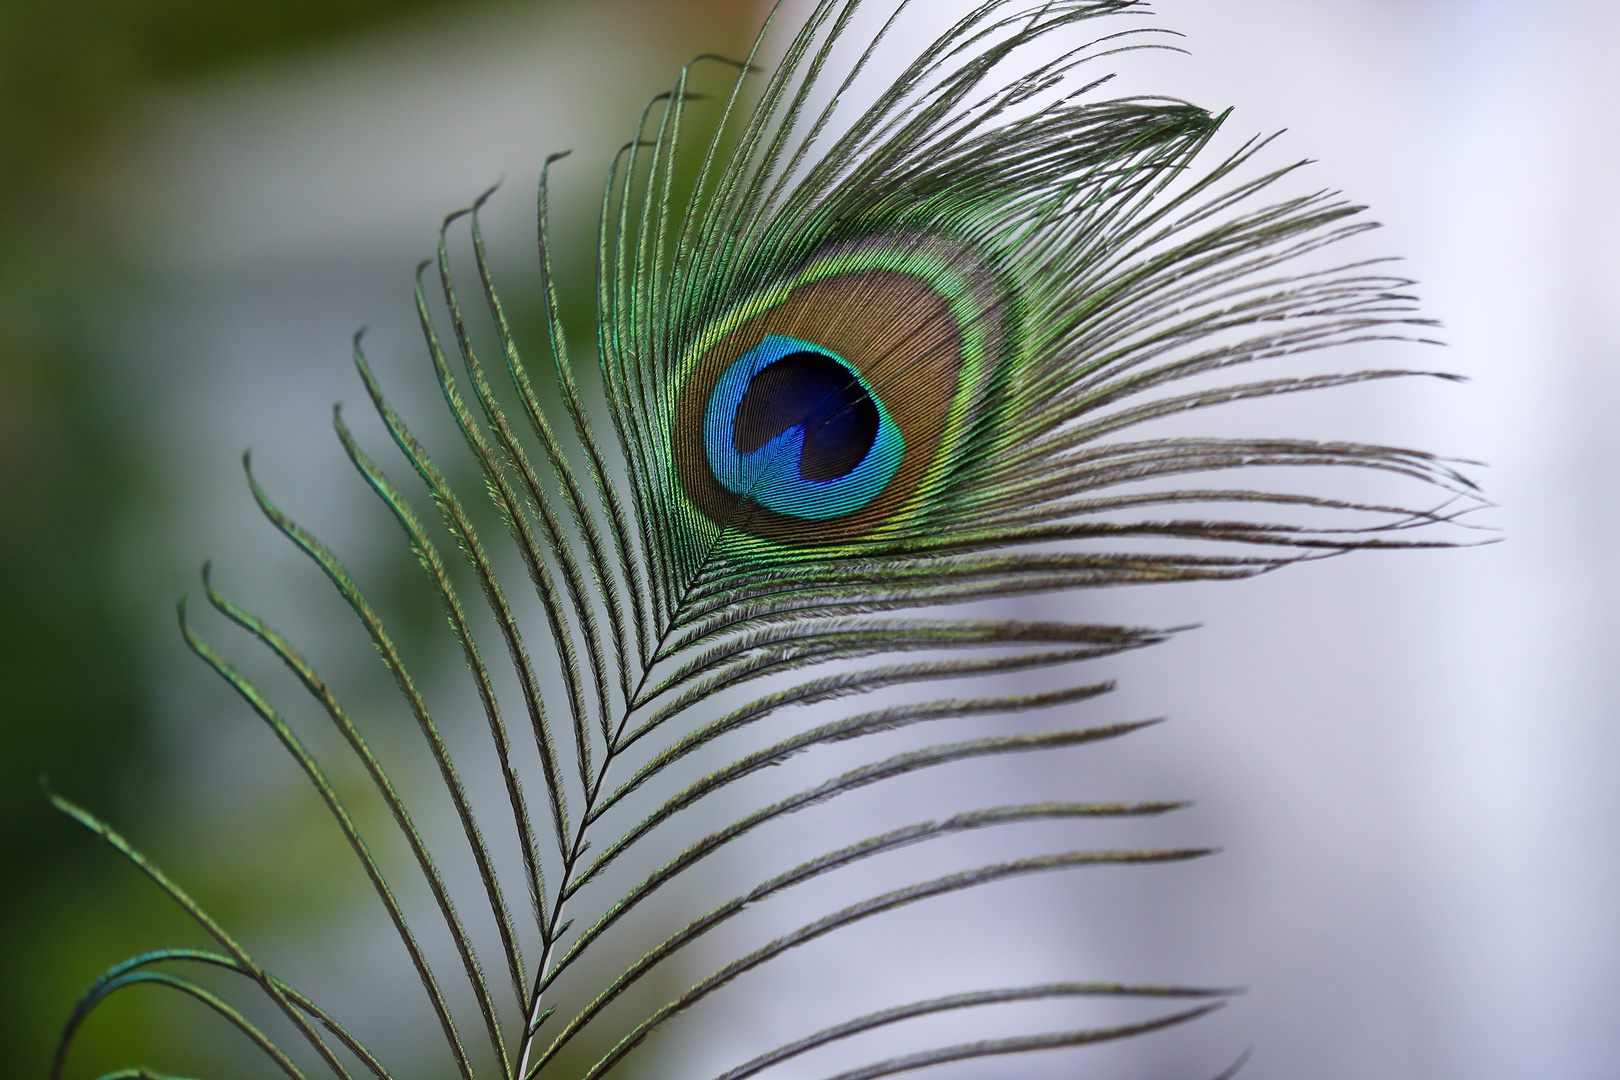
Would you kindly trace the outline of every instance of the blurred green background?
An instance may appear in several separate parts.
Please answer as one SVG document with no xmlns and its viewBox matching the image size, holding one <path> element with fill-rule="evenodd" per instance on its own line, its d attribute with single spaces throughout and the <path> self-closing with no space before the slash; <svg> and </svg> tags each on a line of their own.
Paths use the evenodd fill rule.
<svg viewBox="0 0 1620 1080">
<path fill-rule="evenodd" d="M 201 941 L 161 895 L 104 846 L 45 806 L 38 778 L 102 815 L 155 854 L 249 938 L 309 915 L 334 898 L 323 882 L 331 860 L 318 855 L 293 861 L 270 897 L 231 876 L 251 863 L 188 856 L 173 794 L 188 766 L 162 732 L 158 655 L 173 655 L 174 625 L 149 594 L 173 596 L 176 571 L 208 556 L 173 515 L 182 507 L 166 458 L 121 387 L 128 383 L 125 321 L 163 298 L 139 238 L 154 227 L 150 199 L 127 198 L 125 172 L 151 154 L 141 145 L 168 94 L 202 96 L 244 70 L 269 79 L 283 66 L 362 47 L 372 37 L 413 34 L 427 41 L 464 17 L 487 17 L 491 9 L 588 8 L 581 0 L 224 0 L 0 0 L 0 659 L 0 1077 L 42 1077 L 56 1033 L 77 995 L 106 965 L 148 947 Z M 216 1059 L 215 1041 L 192 1033 L 215 1022 L 174 997 L 137 989 L 116 999 L 90 1022 L 70 1065 L 70 1076 L 138 1062 L 240 1075 Z M 697 48 L 737 49 L 750 31 L 755 5 L 739 0 L 673 0 L 640 6 L 678 31 L 664 35 L 666 63 L 648 74 L 656 88 Z M 345 317 L 356 327 L 377 313 L 356 309 Z M 510 131 L 514 145 L 536 138 L 533 128 Z M 210 678 L 198 665 L 182 677 L 198 684 Z M 344 341 L 336 338 L 330 355 L 340 367 Z M 513 177 L 517 190 L 529 191 L 533 176 Z M 630 117 L 605 118 L 617 135 Z M 318 399 L 306 411 L 321 420 Z"/>
</svg>

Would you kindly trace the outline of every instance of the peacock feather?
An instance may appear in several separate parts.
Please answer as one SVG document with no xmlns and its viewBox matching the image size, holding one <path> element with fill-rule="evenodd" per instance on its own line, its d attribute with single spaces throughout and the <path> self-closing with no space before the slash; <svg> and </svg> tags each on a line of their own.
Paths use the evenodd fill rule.
<svg viewBox="0 0 1620 1080">
<path fill-rule="evenodd" d="M 770 64 L 771 26 L 745 61 L 700 56 L 648 107 L 609 170 L 601 202 L 594 347 L 568 341 L 548 237 L 546 172 L 538 201 L 543 363 L 526 362 L 493 284 L 477 204 L 445 220 L 436 260 L 418 268 L 417 306 L 435 379 L 507 536 L 495 544 L 484 516 L 391 404 L 355 338 L 355 365 L 371 403 L 432 505 L 437 526 L 334 412 L 337 437 L 420 561 L 471 676 L 498 765 L 514 859 L 498 858 L 457 761 L 391 633 L 339 557 L 248 479 L 263 514 L 326 575 L 368 634 L 430 751 L 479 881 L 453 882 L 362 728 L 296 644 L 203 578 L 208 603 L 284 662 L 328 716 L 387 808 L 456 954 L 436 965 L 329 772 L 277 706 L 180 612 L 185 639 L 269 727 L 311 782 L 364 869 L 417 974 L 453 1066 L 462 1077 L 604 1076 L 676 1015 L 802 944 L 926 900 L 1040 872 L 1194 859 L 1206 848 L 1075 850 L 959 868 L 828 912 L 670 992 L 637 997 L 679 955 L 750 906 L 827 874 L 964 832 L 1055 821 L 1161 815 L 1179 802 L 984 804 L 846 843 L 694 916 L 669 888 L 743 836 L 855 790 L 966 761 L 1061 750 L 1127 735 L 1142 723 L 1020 731 L 1004 718 L 991 734 L 875 756 L 682 843 L 672 827 L 737 782 L 799 753 L 917 725 L 1075 705 L 1109 690 L 1075 665 L 1161 641 L 1166 631 L 1013 617 L 978 602 L 1129 583 L 1234 579 L 1357 548 L 1420 546 L 1406 531 L 1455 519 L 1473 487 L 1442 460 L 1418 451 L 1352 442 L 1153 434 L 1150 423 L 1226 403 L 1414 374 L 1393 370 L 1232 378 L 1240 366 L 1422 332 L 1406 282 L 1365 261 L 1324 262 L 1323 250 L 1373 227 L 1337 194 L 1269 195 L 1294 168 L 1258 169 L 1261 138 L 1218 156 L 1209 147 L 1227 116 L 1159 97 L 1107 97 L 1103 61 L 1126 50 L 1167 46 L 1137 0 L 985 0 L 896 66 L 908 4 L 871 16 L 858 0 L 819 0 Z M 115 965 L 88 990 L 65 1027 L 52 1076 L 64 1076 L 74 1035 L 99 1002 L 131 985 L 176 988 L 231 1022 L 284 1073 L 394 1074 L 334 1016 L 267 970 L 190 895 L 92 813 L 53 793 L 52 800 L 131 860 L 214 939 L 216 950 L 164 949 Z M 885 1076 L 935 1064 L 1120 1039 L 1186 1022 L 1218 1007 L 1225 990 L 1078 981 L 980 989 L 903 1003 L 811 1032 L 725 1072 L 735 1080 L 886 1025 L 1011 1002 L 1107 997 L 1164 1003 L 1145 1020 L 939 1045 L 841 1073 L 839 1080 Z M 1439 495 L 1412 507 L 1206 481 L 1207 475 L 1261 466 L 1282 477 L 1305 465 L 1397 477 Z M 190 973 L 202 965 L 241 975 L 281 1013 L 296 1051 Z M 618 970 L 586 964 L 642 911 L 659 910 L 675 927 Z M 467 316 L 452 268 L 450 229 L 467 227 L 486 327 Z M 1010 691 L 1006 676 L 1068 672 L 1057 689 Z M 533 613 L 496 569 L 515 559 L 535 593 Z M 494 931 L 483 941 L 457 908 L 481 905 Z M 625 863 L 636 868 L 617 896 L 601 889 Z M 897 689 L 903 697 L 862 709 L 850 700 Z"/>
</svg>

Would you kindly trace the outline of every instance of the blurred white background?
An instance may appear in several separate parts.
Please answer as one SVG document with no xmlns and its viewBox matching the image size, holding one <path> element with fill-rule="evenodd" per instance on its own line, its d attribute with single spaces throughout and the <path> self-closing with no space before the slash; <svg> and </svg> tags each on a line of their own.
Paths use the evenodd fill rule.
<svg viewBox="0 0 1620 1080">
<path fill-rule="evenodd" d="M 1058 977 L 1244 984 L 1250 992 L 1222 1015 L 1118 1052 L 1068 1051 L 941 1071 L 940 1076 L 1211 1076 L 1252 1042 L 1247 1077 L 1380 1080 L 1605 1080 L 1620 1074 L 1620 735 L 1614 650 L 1620 581 L 1607 556 L 1619 531 L 1614 409 L 1620 408 L 1620 158 L 1613 130 L 1620 111 L 1620 7 L 1599 0 L 1159 0 L 1160 22 L 1185 34 L 1190 56 L 1154 59 L 1130 85 L 1234 111 L 1231 131 L 1287 130 L 1279 154 L 1317 159 L 1311 183 L 1343 189 L 1386 225 L 1372 246 L 1404 257 L 1448 350 L 1395 349 L 1356 361 L 1442 367 L 1473 381 L 1349 390 L 1309 406 L 1331 433 L 1417 446 L 1475 460 L 1504 542 L 1461 551 L 1368 554 L 1305 566 L 1253 581 L 1081 597 L 1082 617 L 1203 628 L 1106 667 L 1122 686 L 1086 719 L 1172 718 L 1145 734 L 983 782 L 1102 799 L 1196 798 L 1198 806 L 1147 837 L 1222 845 L 1215 860 L 998 889 L 850 933 L 783 965 L 788 993 L 740 992 L 661 1043 L 659 1075 L 705 1075 L 882 999 L 895 982 L 954 989 L 1005 981 L 991 969 Z M 158 289 L 133 331 L 116 342 L 121 394 L 145 416 L 184 498 L 184 517 L 150 527 L 187 534 L 188 559 L 213 556 L 231 592 L 306 628 L 298 610 L 336 611 L 322 584 L 258 517 L 240 480 L 236 455 L 251 445 L 266 485 L 362 569 L 398 536 L 362 499 L 327 425 L 331 401 L 364 402 L 347 360 L 349 333 L 371 323 L 370 350 L 410 416 L 433 415 L 408 292 L 413 263 L 431 254 L 437 220 L 505 176 L 486 226 L 509 292 L 531 287 L 532 184 L 546 152 L 576 150 L 557 177 L 558 244 L 580 257 L 592 237 L 596 178 L 644 98 L 667 85 L 672 41 L 696 54 L 716 30 L 690 7 L 614 0 L 533 13 L 508 8 L 414 26 L 368 43 L 196 87 L 156 103 L 124 151 L 135 164 L 107 200 L 126 217 Z M 304 783 L 161 628 L 152 645 L 173 714 L 174 745 L 196 755 L 197 806 L 258 790 L 274 806 Z M 322 937 L 274 945 L 283 971 L 335 1004 L 358 994 L 373 1030 L 429 1040 L 433 1033 L 374 995 L 358 956 L 393 943 L 341 919 Z M 892 812 L 907 821 L 955 782 L 943 776 L 905 790 L 906 806 L 837 806 L 732 858 L 738 879 L 758 880 L 775 844 Z M 861 962 L 911 933 L 934 942 L 912 971 Z M 163 566 L 146 573 L 156 626 L 191 571 Z M 961 919 L 1008 924 L 982 941 L 926 937 Z M 781 925 L 825 902 L 836 890 L 782 903 Z M 773 786 L 826 773 L 821 762 L 773 772 Z M 825 1057 L 782 1075 L 831 1074 L 846 1059 Z M 1109 847 L 1134 834 L 1098 825 L 1085 840 Z"/>
</svg>

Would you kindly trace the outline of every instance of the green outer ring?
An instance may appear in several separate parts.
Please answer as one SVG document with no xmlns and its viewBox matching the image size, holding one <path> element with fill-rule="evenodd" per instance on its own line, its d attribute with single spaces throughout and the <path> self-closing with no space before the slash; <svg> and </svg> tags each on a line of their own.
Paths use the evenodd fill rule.
<svg viewBox="0 0 1620 1080">
<path fill-rule="evenodd" d="M 703 355 L 735 328 L 784 301 L 795 288 L 829 277 L 876 270 L 908 274 L 921 279 L 945 299 L 961 333 L 962 368 L 936 456 L 910 497 L 888 520 L 875 527 L 869 537 L 892 531 L 915 519 L 928 494 L 940 486 L 970 425 L 975 406 L 986 397 L 997 374 L 996 359 L 988 354 L 987 344 L 1000 334 L 992 335 L 990 325 L 976 318 L 986 303 L 994 303 L 994 295 L 986 297 L 984 283 L 995 279 L 986 268 L 963 264 L 969 256 L 965 248 L 947 252 L 926 244 L 905 250 L 876 246 L 876 238 L 867 238 L 816 257 L 797 274 L 743 301 L 700 333 L 681 359 L 672 393 L 677 396 Z M 725 545 L 741 557 L 758 558 L 800 553 L 806 548 L 739 530 L 739 541 Z M 686 492 L 670 455 L 669 475 L 687 510 L 711 521 Z M 836 553 L 841 545 L 816 545 L 816 550 Z M 674 396 L 666 403 L 666 415 L 674 415 Z"/>
</svg>

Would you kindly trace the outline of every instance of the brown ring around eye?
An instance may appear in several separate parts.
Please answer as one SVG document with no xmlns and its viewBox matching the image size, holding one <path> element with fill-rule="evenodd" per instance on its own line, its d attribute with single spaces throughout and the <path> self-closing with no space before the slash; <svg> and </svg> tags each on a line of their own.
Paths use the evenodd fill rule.
<svg viewBox="0 0 1620 1080">
<path fill-rule="evenodd" d="M 796 544 L 835 542 L 863 536 L 887 520 L 912 497 L 936 459 L 957 395 L 963 338 L 948 301 L 919 276 L 890 270 L 865 270 L 825 277 L 794 287 L 783 300 L 732 329 L 697 360 L 680 391 L 674 417 L 674 454 L 680 482 L 693 503 L 710 519 L 767 539 Z M 897 470 L 883 491 L 859 510 L 841 517 L 812 521 L 774 512 L 730 493 L 714 476 L 704 451 L 704 415 L 721 376 L 735 361 L 772 334 L 807 341 L 833 352 L 853 366 L 884 404 L 905 437 L 905 450 Z"/>
</svg>

